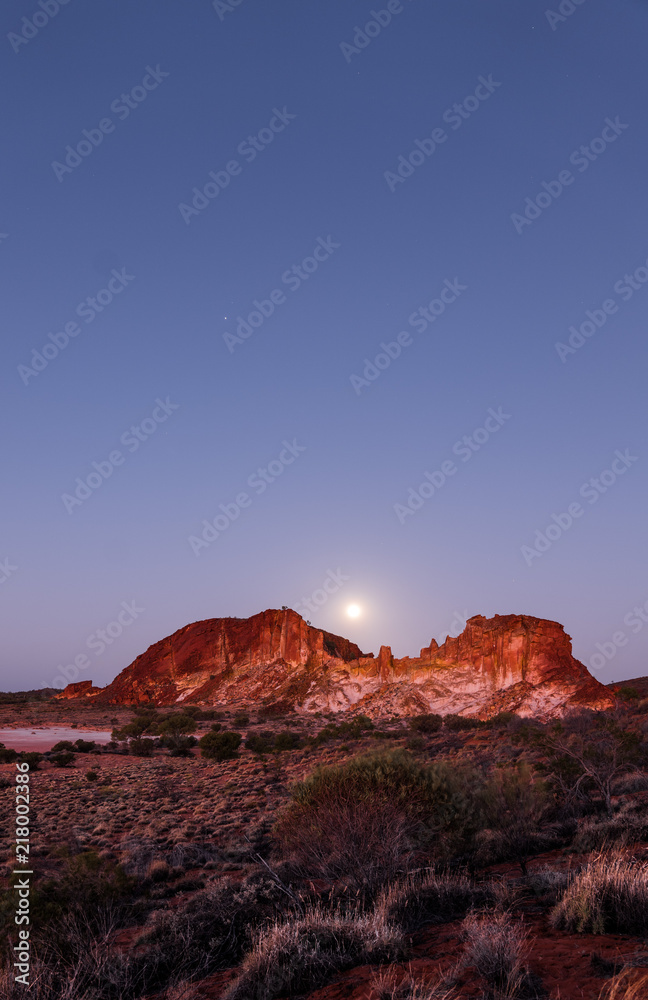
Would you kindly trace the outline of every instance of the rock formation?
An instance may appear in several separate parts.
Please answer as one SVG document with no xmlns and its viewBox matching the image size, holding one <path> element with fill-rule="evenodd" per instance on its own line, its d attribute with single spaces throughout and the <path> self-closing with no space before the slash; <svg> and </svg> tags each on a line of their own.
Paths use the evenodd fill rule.
<svg viewBox="0 0 648 1000">
<path fill-rule="evenodd" d="M 70 683 L 59 693 L 55 695 L 55 699 L 72 699 L 93 696 L 104 689 L 93 686 L 91 679 L 78 682 Z"/>
<path fill-rule="evenodd" d="M 524 716 L 553 717 L 575 707 L 602 709 L 613 706 L 614 698 L 571 653 L 571 640 L 559 623 L 522 615 L 471 618 L 460 636 L 421 649 L 419 657 L 394 659 L 388 646 L 381 647 L 378 657 L 362 653 L 356 645 L 343 638 L 309 626 L 296 612 L 268 610 L 247 619 L 227 618 L 206 620 L 189 625 L 155 644 L 122 671 L 112 683 L 91 696 L 98 704 L 134 704 L 151 701 L 159 705 L 187 702 L 204 705 L 246 705 L 302 712 L 356 710 L 375 716 L 390 714 L 407 715 L 425 712 L 454 713 L 485 718 L 505 709 Z M 75 697 L 78 693 L 66 693 L 91 682 L 69 685 L 60 696 Z"/>
</svg>

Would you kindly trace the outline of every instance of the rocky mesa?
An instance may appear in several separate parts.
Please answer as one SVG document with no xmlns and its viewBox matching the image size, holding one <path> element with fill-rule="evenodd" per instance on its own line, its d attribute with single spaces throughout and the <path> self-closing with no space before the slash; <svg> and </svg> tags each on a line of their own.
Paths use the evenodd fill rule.
<svg viewBox="0 0 648 1000">
<path fill-rule="evenodd" d="M 394 658 L 389 646 L 382 646 L 378 656 L 366 654 L 348 640 L 308 625 L 294 610 L 266 610 L 247 619 L 216 618 L 190 624 L 151 646 L 103 689 L 91 688 L 91 681 L 67 686 L 62 697 L 81 697 L 102 704 L 134 704 L 150 702 L 160 705 L 188 702 L 204 705 L 249 705 L 279 711 L 315 712 L 361 711 L 371 716 L 410 715 L 424 712 L 455 713 L 484 719 L 505 710 L 548 719 L 578 706 L 602 710 L 614 705 L 614 696 L 572 655 L 570 638 L 559 623 L 524 615 L 474 616 L 461 634 L 438 645 L 434 640 L 415 657 Z"/>
</svg>

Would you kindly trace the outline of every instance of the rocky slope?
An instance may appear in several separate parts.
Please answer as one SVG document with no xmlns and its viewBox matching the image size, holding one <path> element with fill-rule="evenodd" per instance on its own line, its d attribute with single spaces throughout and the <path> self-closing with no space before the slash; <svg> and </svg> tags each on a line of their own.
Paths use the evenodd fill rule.
<svg viewBox="0 0 648 1000">
<path fill-rule="evenodd" d="M 348 640 L 309 626 L 295 611 L 267 610 L 248 619 L 222 618 L 193 623 L 150 647 L 103 690 L 65 691 L 62 695 L 95 700 L 97 704 L 182 703 L 213 705 L 253 705 L 300 712 L 358 710 L 373 716 L 427 712 L 454 713 L 486 718 L 504 710 L 546 718 L 559 715 L 576 706 L 603 709 L 613 706 L 615 697 L 571 654 L 571 640 L 560 624 L 527 616 L 513 615 L 470 618 L 463 633 L 439 646 L 434 640 L 414 658 L 394 659 L 388 646 L 381 647 L 378 657 L 364 653 Z"/>
</svg>

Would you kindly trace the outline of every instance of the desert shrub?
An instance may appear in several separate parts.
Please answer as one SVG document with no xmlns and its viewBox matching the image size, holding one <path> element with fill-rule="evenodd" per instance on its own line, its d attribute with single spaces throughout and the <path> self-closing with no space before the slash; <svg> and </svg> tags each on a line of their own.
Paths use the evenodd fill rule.
<svg viewBox="0 0 648 1000">
<path fill-rule="evenodd" d="M 168 735 L 160 737 L 159 744 L 170 751 L 170 756 L 177 757 L 187 757 L 191 756 L 191 749 L 197 745 L 198 741 L 195 736 L 179 734 L 177 735 Z"/>
<path fill-rule="evenodd" d="M 222 723 L 218 722 L 211 725 L 211 731 L 217 732 L 222 730 L 224 728 L 223 727 Z"/>
<path fill-rule="evenodd" d="M 622 724 L 621 720 L 609 714 L 582 711 L 572 713 L 554 724 L 549 731 L 535 733 L 530 742 L 548 758 L 545 769 L 568 805 L 582 798 L 602 801 L 608 815 L 612 815 L 612 795 L 615 784 L 622 775 L 637 771 L 640 765 L 645 763 L 640 735 Z"/>
<path fill-rule="evenodd" d="M 577 831 L 571 843 L 571 849 L 578 853 L 587 853 L 624 844 L 632 844 L 648 840 L 648 817 L 633 813 L 627 805 L 610 817 L 606 815 L 586 817 L 579 821 Z"/>
<path fill-rule="evenodd" d="M 443 854 L 462 846 L 470 837 L 480 817 L 476 773 L 466 768 L 454 768 L 442 762 L 425 766 L 403 750 L 396 750 L 355 757 L 340 765 L 319 768 L 292 789 L 291 800 L 279 819 L 274 831 L 283 848 L 306 873 L 327 878 L 343 878 L 372 890 L 406 870 L 415 852 L 428 851 Z"/>
<path fill-rule="evenodd" d="M 60 753 L 52 755 L 50 758 L 51 763 L 58 767 L 66 767 L 71 765 L 75 759 L 75 754 L 68 751 L 64 751 Z"/>
<path fill-rule="evenodd" d="M 601 934 L 617 933 L 637 935 L 645 934 L 648 929 L 648 864 L 607 854 L 600 854 L 591 861 L 584 870 L 574 877 L 561 900 L 551 912 L 550 920 L 553 927 L 571 932 Z"/>
<path fill-rule="evenodd" d="M 301 746 L 301 741 L 298 735 L 287 730 L 278 733 L 275 738 L 274 743 L 274 750 L 279 752 L 296 749 Z"/>
<path fill-rule="evenodd" d="M 454 714 L 450 714 L 443 717 L 443 723 L 445 727 L 451 731 L 461 731 L 486 727 L 487 723 L 475 718 L 466 717 Z"/>
<path fill-rule="evenodd" d="M 97 781 L 99 776 L 95 771 L 89 770 L 91 771 L 86 772 L 85 778 L 90 782 L 92 782 Z"/>
<path fill-rule="evenodd" d="M 516 713 L 508 711 L 501 711 L 486 721 L 486 725 L 490 728 L 507 728 L 519 722 L 520 718 Z"/>
<path fill-rule="evenodd" d="M 73 742 L 66 740 L 61 740 L 54 744 L 51 748 L 52 752 L 63 752 L 65 751 L 72 752 L 75 750 L 75 746 Z"/>
<path fill-rule="evenodd" d="M 541 824 L 551 814 L 553 807 L 553 798 L 547 783 L 538 779 L 528 765 L 524 762 L 514 767 L 497 769 L 485 784 L 483 792 L 483 799 L 486 817 L 491 834 L 484 860 L 488 861 L 507 857 L 514 858 L 520 865 L 522 874 L 526 876 L 526 861 L 530 854 L 544 850 L 555 842 L 555 836 L 541 830 Z"/>
<path fill-rule="evenodd" d="M 35 771 L 39 769 L 39 765 L 43 758 L 43 754 L 36 752 L 28 752 L 22 751 L 19 756 L 21 761 L 28 764 L 30 771 Z"/>
<path fill-rule="evenodd" d="M 96 746 L 96 741 L 88 741 L 80 738 L 75 741 L 72 749 L 78 753 L 89 753 L 95 750 Z"/>
<path fill-rule="evenodd" d="M 434 733 L 441 729 L 443 722 L 442 716 L 428 713 L 419 715 L 412 717 L 409 721 L 410 728 L 416 732 L 421 733 Z"/>
<path fill-rule="evenodd" d="M 270 731 L 262 731 L 259 733 L 249 733 L 246 738 L 245 747 L 251 751 L 260 755 L 273 751 L 275 740 L 274 734 Z"/>
<path fill-rule="evenodd" d="M 625 685 L 618 688 L 615 692 L 618 697 L 625 701 L 638 701 L 640 697 L 639 691 L 633 685 Z"/>
<path fill-rule="evenodd" d="M 191 715 L 183 713 L 181 714 L 170 714 L 162 721 L 158 723 L 153 731 L 158 735 L 172 735 L 193 733 L 196 729 L 196 721 Z"/>
<path fill-rule="evenodd" d="M 403 950 L 402 938 L 399 932 L 377 915 L 348 914 L 344 916 L 325 912 L 314 908 L 299 919 L 273 925 L 260 933 L 252 950 L 243 961 L 238 977 L 223 995 L 223 1000 L 273 1000 L 278 997 L 299 995 L 321 987 L 337 972 L 362 964 L 398 960 Z"/>
<path fill-rule="evenodd" d="M 497 913 L 487 916 L 472 914 L 465 919 L 462 926 L 462 936 L 465 942 L 464 966 L 473 966 L 487 984 L 489 997 L 510 1000 L 519 1000 L 544 995 L 535 987 L 540 985 L 523 965 L 527 935 L 521 923 L 515 922 L 508 913 Z"/>
<path fill-rule="evenodd" d="M 276 917 L 285 908 L 286 898 L 271 878 L 265 878 L 237 883 L 226 877 L 173 911 L 157 911 L 136 941 L 138 955 L 137 962 L 146 979 L 148 990 L 158 989 L 173 981 L 203 977 L 217 970 L 236 964 L 251 945 L 254 929 L 264 922 Z"/>
<path fill-rule="evenodd" d="M 12 763 L 18 758 L 18 753 L 15 749 L 11 748 L 6 748 L 4 744 L 0 742 L 0 763 Z"/>
<path fill-rule="evenodd" d="M 202 756 L 205 758 L 220 761 L 234 758 L 238 756 L 238 749 L 243 737 L 238 733 L 225 731 L 223 732 L 210 732 L 205 734 L 198 742 Z"/>
<path fill-rule="evenodd" d="M 129 741 L 128 748 L 130 754 L 140 757 L 151 757 L 154 755 L 155 745 L 155 741 L 150 738 L 134 738 Z"/>
<path fill-rule="evenodd" d="M 376 912 L 380 912 L 387 922 L 395 925 L 409 935 L 427 923 L 440 923 L 464 917 L 472 908 L 481 908 L 502 900 L 502 892 L 487 883 L 478 885 L 462 874 L 437 874 L 432 871 L 411 874 L 403 881 L 392 883 L 381 892 L 376 901 Z"/>
<path fill-rule="evenodd" d="M 358 714 L 351 719 L 337 724 L 330 722 L 313 738 L 312 743 L 316 746 L 335 738 L 352 739 L 360 739 L 375 728 L 372 720 L 364 714 Z"/>
<path fill-rule="evenodd" d="M 232 726 L 235 728 L 245 728 L 249 724 L 250 718 L 247 712 L 239 710 L 235 713 L 232 722 Z"/>
</svg>

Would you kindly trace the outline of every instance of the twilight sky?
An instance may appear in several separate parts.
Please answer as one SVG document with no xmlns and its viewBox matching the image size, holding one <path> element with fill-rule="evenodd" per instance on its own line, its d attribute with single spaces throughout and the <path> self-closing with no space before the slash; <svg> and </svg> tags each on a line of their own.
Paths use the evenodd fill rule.
<svg viewBox="0 0 648 1000">
<path fill-rule="evenodd" d="M 385 642 L 401 657 L 459 630 L 471 614 L 522 613 L 559 620 L 574 639 L 574 652 L 603 682 L 648 674 L 646 371 L 648 298 L 648 122 L 646 115 L 648 4 L 643 0 L 472 0 L 336 0 L 199 0 L 96 3 L 5 0 L 2 11 L 3 164 L 0 245 L 2 289 L 2 528 L 0 532 L 1 688 L 15 690 L 89 679 L 103 685 L 152 643 L 192 621 L 290 605 L 319 627 L 345 635 L 372 652 Z M 355 602 L 363 613 L 353 621 L 345 612 Z"/>
</svg>

